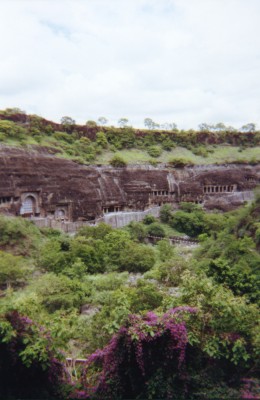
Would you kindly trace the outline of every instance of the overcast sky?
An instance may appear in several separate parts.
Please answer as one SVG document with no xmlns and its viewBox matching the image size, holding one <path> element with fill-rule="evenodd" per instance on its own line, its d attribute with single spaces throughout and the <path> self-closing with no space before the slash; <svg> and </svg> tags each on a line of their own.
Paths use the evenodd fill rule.
<svg viewBox="0 0 260 400">
<path fill-rule="evenodd" d="M 223 122 L 238 128 L 245 123 L 254 122 L 260 125 L 260 0 L 0 0 L 0 108 L 17 107 L 55 121 L 66 115 L 70 116 L 80 123 L 103 116 L 107 117 L 110 124 L 115 124 L 120 117 L 127 117 L 133 126 L 143 126 L 144 117 L 151 117 L 156 123 L 176 122 L 179 128 L 196 128 L 200 122 L 212 123 Z"/>
</svg>

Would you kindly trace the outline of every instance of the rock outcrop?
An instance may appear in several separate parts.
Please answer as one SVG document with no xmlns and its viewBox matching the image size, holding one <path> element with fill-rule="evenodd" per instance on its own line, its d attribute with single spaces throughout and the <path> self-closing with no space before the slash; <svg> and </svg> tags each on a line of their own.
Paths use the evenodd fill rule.
<svg viewBox="0 0 260 400">
<path fill-rule="evenodd" d="M 253 198 L 253 189 L 260 183 L 260 165 L 208 165 L 188 167 L 177 169 L 161 166 L 157 168 L 150 166 L 130 166 L 122 168 L 87 166 L 80 165 L 72 161 L 56 157 L 45 151 L 27 150 L 13 147 L 1 146 L 0 151 L 1 162 L 0 177 L 0 212 L 13 215 L 48 217 L 59 220 L 76 221 L 83 221 L 94 220 L 109 212 L 132 211 L 140 211 L 166 203 L 170 203 L 177 206 L 179 202 L 184 201 L 199 203 L 208 209 L 230 210 L 245 203 Z"/>
</svg>

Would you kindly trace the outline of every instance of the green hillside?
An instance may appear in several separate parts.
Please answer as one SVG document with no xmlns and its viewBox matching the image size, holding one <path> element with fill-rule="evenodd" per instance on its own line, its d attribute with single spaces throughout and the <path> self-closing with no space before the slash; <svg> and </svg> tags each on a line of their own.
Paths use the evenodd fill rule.
<svg viewBox="0 0 260 400">
<path fill-rule="evenodd" d="M 116 154 L 126 163 L 150 163 L 154 165 L 158 163 L 169 163 L 181 160 L 183 165 L 225 163 L 255 163 L 260 162 L 260 132 L 253 127 L 240 131 L 229 128 L 210 130 L 204 126 L 203 130 L 190 130 L 186 131 L 175 128 L 169 130 L 147 129 L 141 130 L 126 126 L 120 128 L 103 126 L 99 126 L 93 121 L 89 121 L 85 126 L 77 125 L 68 117 L 63 117 L 63 123 L 59 124 L 48 121 L 38 116 L 18 113 L 16 109 L 0 111 L 0 143 L 13 146 L 22 146 L 34 150 L 41 148 L 59 157 L 68 158 L 83 164 L 109 164 Z"/>
</svg>

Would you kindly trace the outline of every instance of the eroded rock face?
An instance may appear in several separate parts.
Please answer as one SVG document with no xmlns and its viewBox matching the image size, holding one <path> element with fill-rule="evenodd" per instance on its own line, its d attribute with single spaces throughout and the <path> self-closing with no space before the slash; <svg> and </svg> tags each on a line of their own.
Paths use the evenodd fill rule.
<svg viewBox="0 0 260 400">
<path fill-rule="evenodd" d="M 188 201 L 200 203 L 207 209 L 213 209 L 230 210 L 253 198 L 253 190 L 260 181 L 260 165 L 252 166 L 239 165 L 203 166 L 187 167 L 182 169 L 156 168 L 149 166 L 129 166 L 125 168 L 99 167 L 91 167 L 80 165 L 74 162 L 56 157 L 44 151 L 31 151 L 1 146 L 0 151 L 1 162 L 0 177 L 0 212 L 15 215 L 48 217 L 63 220 L 75 221 L 95 219 L 108 212 L 144 210 L 151 207 L 169 203 L 177 205 L 180 201 Z"/>
</svg>

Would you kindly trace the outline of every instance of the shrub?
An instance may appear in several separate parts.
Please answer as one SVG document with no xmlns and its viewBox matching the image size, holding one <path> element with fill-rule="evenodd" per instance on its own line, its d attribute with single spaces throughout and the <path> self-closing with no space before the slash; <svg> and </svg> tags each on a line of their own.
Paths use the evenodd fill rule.
<svg viewBox="0 0 260 400">
<path fill-rule="evenodd" d="M 181 202 L 180 205 L 180 210 L 185 211 L 183 212 L 191 213 L 195 211 L 202 211 L 202 209 L 200 205 L 195 204 L 191 202 Z"/>
<path fill-rule="evenodd" d="M 155 158 L 159 157 L 162 153 L 162 151 L 161 147 L 157 146 L 152 146 L 148 148 L 147 151 L 150 156 Z"/>
<path fill-rule="evenodd" d="M 166 137 L 168 138 L 164 138 L 162 142 L 162 146 L 163 150 L 169 151 L 173 148 L 176 147 L 174 143 L 172 142 L 170 138 Z"/>
<path fill-rule="evenodd" d="M 189 160 L 182 158 L 174 158 L 170 160 L 169 159 L 168 164 L 171 166 L 177 168 L 184 168 L 186 166 L 191 166 L 195 164 L 190 160 Z"/>
<path fill-rule="evenodd" d="M 170 259 L 173 256 L 174 252 L 174 248 L 169 242 L 169 240 L 165 239 L 161 240 L 157 243 L 157 248 L 159 251 L 159 256 L 161 261 L 165 261 Z"/>
<path fill-rule="evenodd" d="M 104 133 L 102 132 L 97 132 L 96 137 L 96 142 L 99 147 L 103 148 L 107 148 L 108 146 L 108 142 L 106 137 Z"/>
<path fill-rule="evenodd" d="M 170 224 L 173 228 L 188 235 L 192 237 L 194 237 L 204 232 L 205 227 L 205 223 L 203 217 L 203 213 L 199 212 L 195 213 L 195 212 L 191 213 L 189 212 L 177 211 L 177 212 L 173 214 Z"/>
<path fill-rule="evenodd" d="M 164 229 L 159 223 L 155 222 L 148 226 L 147 231 L 148 235 L 160 237 L 165 237 L 165 231 Z"/>
<path fill-rule="evenodd" d="M 200 147 L 192 147 L 191 150 L 193 153 L 194 154 L 198 156 L 204 157 L 208 157 L 208 152 L 206 148 L 207 147 L 202 146 L 198 146 Z"/>
<path fill-rule="evenodd" d="M 104 223 L 101 223 L 96 226 L 86 226 L 81 228 L 78 232 L 77 236 L 83 236 L 87 238 L 91 237 L 95 239 L 104 239 L 107 234 L 111 232 L 112 232 L 113 228 L 111 226 Z"/>
<path fill-rule="evenodd" d="M 146 231 L 144 226 L 141 222 L 137 222 L 133 221 L 128 225 L 128 228 L 130 233 L 131 239 L 136 241 L 143 242 L 146 236 Z"/>
<path fill-rule="evenodd" d="M 155 167 L 158 165 L 158 161 L 153 159 L 150 159 L 149 162 L 149 164 Z"/>
<path fill-rule="evenodd" d="M 22 127 L 11 121 L 5 120 L 0 120 L 0 133 L 1 133 L 7 136 L 7 137 L 19 139 L 24 138 L 26 134 L 26 129 Z"/>
<path fill-rule="evenodd" d="M 53 135 L 53 136 L 55 139 L 64 141 L 71 144 L 74 142 L 74 138 L 69 134 L 65 132 L 60 132 L 56 131 Z"/>
<path fill-rule="evenodd" d="M 167 223 L 171 220 L 172 214 L 172 206 L 169 204 L 165 204 L 161 207 L 160 212 L 160 218 L 161 222 L 166 223 Z"/>
<path fill-rule="evenodd" d="M 145 216 L 143 220 L 143 222 L 145 225 L 149 225 L 155 222 L 156 222 L 156 218 L 152 215 L 149 214 Z"/>
<path fill-rule="evenodd" d="M 125 167 L 127 164 L 125 160 L 119 155 L 115 154 L 113 158 L 109 161 L 110 165 L 117 168 L 118 167 Z"/>
<path fill-rule="evenodd" d="M 0 287 L 17 286 L 24 283 L 29 273 L 29 269 L 25 266 L 25 261 L 22 257 L 18 256 L 14 256 L 11 254 L 1 251 L 0 252 Z"/>
<path fill-rule="evenodd" d="M 30 221 L 17 217 L 6 217 L 0 215 L 0 245 L 5 249 L 12 247 L 12 251 L 20 255 L 28 255 L 28 253 L 34 250 L 38 247 L 38 242 L 40 238 L 40 233 L 38 228 Z"/>
<path fill-rule="evenodd" d="M 39 279 L 35 285 L 36 291 L 39 296 L 40 301 L 43 306 L 51 313 L 55 312 L 56 310 L 63 309 L 79 308 L 83 302 L 85 297 L 88 293 L 85 291 L 85 287 L 78 281 L 76 279 L 72 280 L 65 276 L 60 275 L 58 276 L 52 273 L 48 273 L 50 274 L 46 274 Z"/>
<path fill-rule="evenodd" d="M 120 270 L 124 271 L 133 272 L 138 272 L 142 273 L 147 271 L 151 269 L 154 265 L 155 261 L 155 257 L 153 249 L 143 245 L 132 243 L 122 251 L 120 255 Z"/>
</svg>

